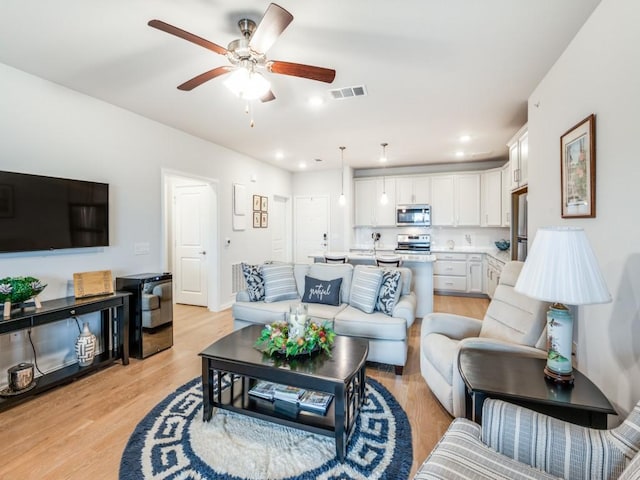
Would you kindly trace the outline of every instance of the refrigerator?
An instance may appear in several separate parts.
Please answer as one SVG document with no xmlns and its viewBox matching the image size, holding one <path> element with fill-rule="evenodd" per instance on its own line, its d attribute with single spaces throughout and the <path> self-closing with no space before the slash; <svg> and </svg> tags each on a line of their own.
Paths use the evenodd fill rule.
<svg viewBox="0 0 640 480">
<path fill-rule="evenodd" d="M 515 242 L 514 257 L 513 259 L 520 261 L 525 261 L 527 256 L 527 243 L 528 239 L 527 226 L 528 223 L 527 218 L 527 192 L 514 194 L 516 197 L 514 202 L 513 202 L 516 209 L 516 213 L 514 217 L 516 221 L 515 226 L 516 231 L 514 237 Z"/>
</svg>

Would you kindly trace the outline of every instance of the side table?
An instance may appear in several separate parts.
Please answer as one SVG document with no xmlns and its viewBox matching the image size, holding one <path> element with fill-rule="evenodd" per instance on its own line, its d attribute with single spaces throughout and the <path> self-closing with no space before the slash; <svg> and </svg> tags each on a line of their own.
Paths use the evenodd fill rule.
<svg viewBox="0 0 640 480">
<path fill-rule="evenodd" d="M 575 378 L 573 387 L 560 385 L 545 379 L 543 370 L 546 363 L 545 359 L 519 355 L 514 353 L 477 349 L 461 349 L 459 356 L 458 368 L 466 386 L 466 417 L 481 424 L 482 406 L 486 398 L 500 399 L 576 424 L 593 428 L 607 429 L 607 415 L 617 414 L 608 400 L 595 384 L 577 370 L 572 370 Z"/>
</svg>

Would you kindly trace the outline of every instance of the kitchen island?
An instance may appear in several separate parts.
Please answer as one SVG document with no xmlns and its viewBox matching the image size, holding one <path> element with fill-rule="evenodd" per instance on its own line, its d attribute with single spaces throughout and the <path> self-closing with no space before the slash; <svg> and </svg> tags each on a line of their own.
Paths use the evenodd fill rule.
<svg viewBox="0 0 640 480">
<path fill-rule="evenodd" d="M 389 254 L 399 255 L 403 261 L 402 266 L 409 268 L 412 272 L 412 289 L 416 294 L 417 305 L 416 308 L 416 317 L 421 318 L 428 314 L 433 312 L 433 263 L 436 259 L 435 255 L 421 253 L 405 254 L 397 254 L 386 252 L 378 252 L 379 256 L 391 255 Z M 346 255 L 348 259 L 348 263 L 355 265 L 376 265 L 376 254 L 373 252 L 361 251 L 353 251 L 349 252 L 330 252 L 330 256 L 339 256 Z M 317 253 L 309 256 L 316 262 L 324 262 L 325 253 Z"/>
</svg>

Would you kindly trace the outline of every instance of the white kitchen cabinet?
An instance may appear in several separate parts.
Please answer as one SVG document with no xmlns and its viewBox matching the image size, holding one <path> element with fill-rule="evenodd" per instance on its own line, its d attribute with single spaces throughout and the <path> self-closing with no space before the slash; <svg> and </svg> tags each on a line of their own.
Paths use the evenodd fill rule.
<svg viewBox="0 0 640 480">
<path fill-rule="evenodd" d="M 480 226 L 480 173 L 465 173 L 465 174 L 443 175 L 434 175 L 431 180 L 432 200 L 432 224 L 436 226 Z"/>
<path fill-rule="evenodd" d="M 455 226 L 454 189 L 454 179 L 453 175 L 439 175 L 432 177 L 431 182 L 432 197 L 431 201 L 432 213 L 432 225 L 437 226 Z"/>
<path fill-rule="evenodd" d="M 508 162 L 502 169 L 502 201 L 501 208 L 501 226 L 505 227 L 509 227 L 511 223 L 511 193 L 510 170 L 510 165 Z"/>
<path fill-rule="evenodd" d="M 354 182 L 355 214 L 355 226 L 395 226 L 395 182 L 391 179 L 379 177 L 355 179 Z M 387 193 L 388 201 L 387 205 L 382 205 L 380 201 L 383 191 Z"/>
<path fill-rule="evenodd" d="M 434 264 L 433 280 L 434 286 L 434 290 L 441 292 L 458 292 L 463 293 L 467 291 L 467 258 L 466 254 L 456 253 L 436 253 L 437 260 Z"/>
<path fill-rule="evenodd" d="M 482 197 L 482 209 L 481 222 L 482 226 L 495 227 L 502 226 L 502 173 L 500 169 L 484 172 L 482 175 L 482 183 L 481 187 Z"/>
<path fill-rule="evenodd" d="M 484 293 L 483 256 L 483 254 L 469 254 L 467 257 L 467 293 L 481 294 Z"/>
<path fill-rule="evenodd" d="M 487 266 L 486 271 L 486 292 L 489 297 L 492 298 L 498 285 L 501 273 L 505 263 L 487 254 L 486 261 Z"/>
<path fill-rule="evenodd" d="M 511 175 L 511 189 L 513 190 L 521 187 L 527 185 L 528 181 L 528 133 L 527 126 L 525 124 L 507 144 L 509 148 L 509 160 Z"/>
<path fill-rule="evenodd" d="M 412 176 L 396 177 L 396 204 L 431 204 L 431 177 L 424 175 L 422 176 Z"/>
</svg>

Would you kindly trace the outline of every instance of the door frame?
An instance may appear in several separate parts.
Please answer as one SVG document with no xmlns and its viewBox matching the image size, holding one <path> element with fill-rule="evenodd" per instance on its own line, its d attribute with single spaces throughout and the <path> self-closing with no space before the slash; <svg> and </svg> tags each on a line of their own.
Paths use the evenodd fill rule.
<svg viewBox="0 0 640 480">
<path fill-rule="evenodd" d="M 219 249 L 220 241 L 219 180 L 171 169 L 161 168 L 161 246 L 163 271 L 172 271 L 174 258 L 173 238 L 174 232 L 173 226 L 174 218 L 174 212 L 172 200 L 173 186 L 177 179 L 201 182 L 209 186 L 210 191 L 209 218 L 210 233 L 207 248 L 207 262 L 208 273 L 207 278 L 207 307 L 209 311 L 217 312 L 220 308 L 219 291 L 218 287 L 220 275 Z"/>
<path fill-rule="evenodd" d="M 277 194 L 273 194 L 273 201 L 277 199 L 284 200 L 285 204 L 285 231 L 284 233 L 286 241 L 285 258 L 287 262 L 292 262 L 294 257 L 293 256 L 293 244 L 294 238 L 292 234 L 293 228 L 293 202 L 291 196 Z"/>
</svg>

